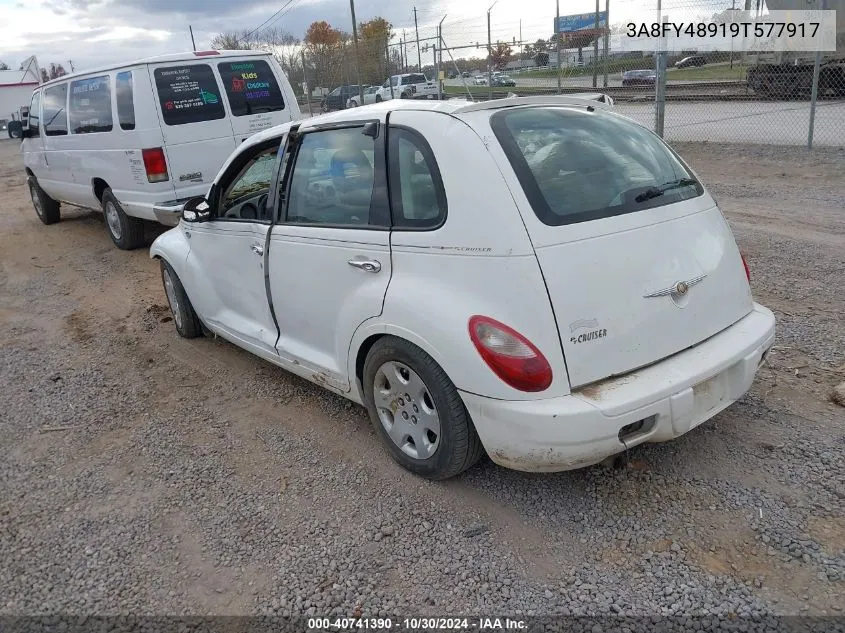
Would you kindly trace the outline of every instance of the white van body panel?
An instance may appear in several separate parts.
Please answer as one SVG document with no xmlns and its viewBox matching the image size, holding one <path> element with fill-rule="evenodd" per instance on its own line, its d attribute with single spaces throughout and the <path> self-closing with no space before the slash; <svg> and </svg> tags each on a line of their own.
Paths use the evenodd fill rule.
<svg viewBox="0 0 845 633">
<path fill-rule="evenodd" d="M 58 136 L 46 136 L 41 120 L 41 135 L 24 139 L 21 149 L 26 168 L 33 173 L 45 192 L 58 201 L 84 207 L 100 209 L 102 189 L 110 188 L 127 215 L 172 225 L 178 222 L 178 213 L 156 213 L 156 207 L 206 194 L 219 169 L 237 146 L 250 135 L 279 124 L 299 119 L 301 115 L 294 93 L 281 68 L 270 54 L 252 51 L 217 51 L 212 54 L 204 53 L 173 54 L 65 76 L 39 87 L 41 95 L 51 87 L 63 84 L 68 86 L 68 110 L 73 87 L 86 79 L 103 78 L 108 80 L 112 107 L 112 131 L 66 134 Z M 213 120 L 170 125 L 166 123 L 155 79 L 156 69 L 178 69 L 197 66 L 208 66 L 216 89 L 213 93 L 223 107 L 223 115 Z M 230 99 L 221 80 L 218 64 L 233 63 L 267 63 L 284 101 L 284 109 L 243 116 L 235 116 L 230 106 Z M 123 129 L 119 121 L 116 84 L 118 74 L 132 72 L 135 129 Z M 168 180 L 161 182 L 148 182 L 141 150 L 162 147 L 167 162 Z"/>
</svg>

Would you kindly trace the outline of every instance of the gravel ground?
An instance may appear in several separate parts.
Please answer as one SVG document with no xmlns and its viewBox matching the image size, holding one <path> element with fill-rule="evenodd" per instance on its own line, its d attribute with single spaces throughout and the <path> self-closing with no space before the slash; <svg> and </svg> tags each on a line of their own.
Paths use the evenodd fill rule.
<svg viewBox="0 0 845 633">
<path fill-rule="evenodd" d="M 67 209 L 60 224 L 44 228 L 31 209 L 15 144 L 0 142 L 0 436 L 0 614 L 22 614 L 501 615 L 755 616 L 776 614 L 845 615 L 844 409 L 828 401 L 831 389 L 845 378 L 842 272 L 845 247 L 845 152 L 704 144 L 677 147 L 716 194 L 750 263 L 755 298 L 777 311 L 779 342 L 746 398 L 676 442 L 632 449 L 625 463 L 557 474 L 533 475 L 509 471 L 486 462 L 445 484 L 422 481 L 393 464 L 378 442 L 362 409 L 285 373 L 219 339 L 180 340 L 169 318 L 156 264 L 142 251 L 124 253 L 111 246 L 100 214 Z M 649 627 L 649 620 L 634 619 L 629 627 Z"/>
</svg>

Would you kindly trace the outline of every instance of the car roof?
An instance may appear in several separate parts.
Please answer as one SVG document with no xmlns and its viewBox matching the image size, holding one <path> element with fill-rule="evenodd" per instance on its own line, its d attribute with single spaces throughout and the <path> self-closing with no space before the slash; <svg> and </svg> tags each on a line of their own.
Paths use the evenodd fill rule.
<svg viewBox="0 0 845 633">
<path fill-rule="evenodd" d="M 124 68 L 147 64 L 186 61 L 195 61 L 210 60 L 231 57 L 271 57 L 271 54 L 263 51 L 249 50 L 221 50 L 217 51 L 193 51 L 160 55 L 121 63 L 102 66 L 67 74 L 42 84 L 38 88 L 43 88 L 63 81 Z"/>
</svg>

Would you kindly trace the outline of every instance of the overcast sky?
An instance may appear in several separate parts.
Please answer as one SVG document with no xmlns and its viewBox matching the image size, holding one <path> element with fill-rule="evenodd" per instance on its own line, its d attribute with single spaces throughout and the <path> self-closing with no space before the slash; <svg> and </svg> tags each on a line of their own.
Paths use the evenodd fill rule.
<svg viewBox="0 0 845 633">
<path fill-rule="evenodd" d="M 326 20 L 338 28 L 351 30 L 348 0 L 29 0 L 0 0 L 0 59 L 15 69 L 27 56 L 36 55 L 41 66 L 60 61 L 69 72 L 68 59 L 77 70 L 161 54 L 191 49 L 188 24 L 193 26 L 198 49 L 207 48 L 212 35 L 222 31 L 254 29 L 287 3 L 287 8 L 270 24 L 301 38 L 308 25 L 315 20 Z M 437 22 L 446 15 L 443 34 L 447 47 L 486 42 L 486 13 L 491 0 L 356 0 L 356 16 L 359 22 L 379 15 L 389 20 L 400 37 L 404 28 L 408 39 L 413 39 L 413 6 L 417 6 L 421 38 L 434 35 Z M 492 38 L 510 40 L 520 35 L 520 21 L 524 40 L 551 36 L 555 11 L 555 0 L 498 0 L 492 11 Z M 611 0 L 611 23 L 654 18 L 654 0 Z M 716 4 L 730 6 L 729 0 L 663 0 L 663 7 L 707 6 L 703 13 L 709 15 Z M 588 12 L 596 8 L 592 0 L 561 0 L 561 15 Z M 483 50 L 465 49 L 455 55 L 484 55 Z"/>
</svg>

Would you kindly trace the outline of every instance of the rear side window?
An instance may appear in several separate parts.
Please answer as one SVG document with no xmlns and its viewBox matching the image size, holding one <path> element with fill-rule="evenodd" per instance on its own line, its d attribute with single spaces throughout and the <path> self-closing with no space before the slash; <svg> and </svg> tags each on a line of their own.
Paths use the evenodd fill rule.
<svg viewBox="0 0 845 633">
<path fill-rule="evenodd" d="M 416 74 L 406 77 L 403 81 L 403 83 L 408 84 L 413 84 L 426 83 L 426 77 L 421 74 Z"/>
<path fill-rule="evenodd" d="M 40 109 L 41 93 L 37 92 L 33 94 L 28 117 L 28 124 L 30 129 L 34 131 L 38 135 L 40 135 Z"/>
<path fill-rule="evenodd" d="M 230 107 L 234 116 L 242 116 L 283 110 L 285 106 L 281 90 L 269 64 L 263 60 L 221 62 L 218 67 L 229 101 Z"/>
<path fill-rule="evenodd" d="M 219 89 L 211 67 L 205 64 L 157 68 L 154 72 L 155 82 L 165 124 L 172 126 L 208 121 L 224 118 L 225 112 L 219 93 Z"/>
<path fill-rule="evenodd" d="M 108 132 L 112 130 L 113 124 L 110 79 L 108 75 L 83 79 L 71 83 L 70 109 L 70 122 L 72 133 L 77 134 Z"/>
<path fill-rule="evenodd" d="M 440 174 L 433 154 L 427 142 L 418 133 L 402 128 L 390 127 L 389 134 L 389 160 L 388 164 L 393 224 L 395 228 L 416 229 L 431 229 L 440 226 L 446 217 L 446 198 Z"/>
<path fill-rule="evenodd" d="M 68 84 L 64 83 L 44 89 L 42 114 L 46 136 L 51 136 L 66 135 L 68 131 L 67 109 L 66 111 Z"/>
<path fill-rule="evenodd" d="M 117 111 L 120 128 L 124 130 L 135 130 L 135 124 L 134 96 L 133 75 L 132 70 L 131 71 L 121 72 L 116 75 L 116 93 Z"/>
<path fill-rule="evenodd" d="M 491 125 L 511 164 L 538 218 L 546 224 L 554 226 L 605 218 L 670 204 L 702 195 L 704 190 L 676 155 L 656 136 L 646 129 L 613 114 L 555 107 L 532 107 L 498 112 L 491 117 Z"/>
</svg>

